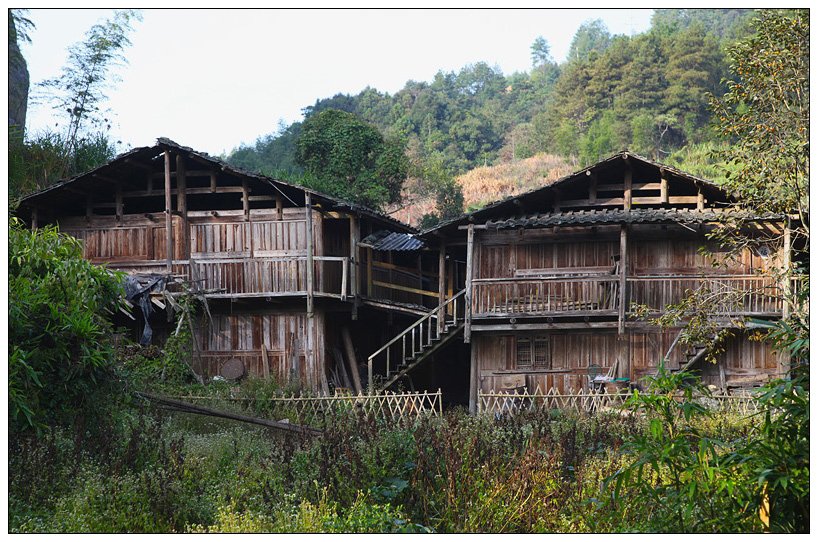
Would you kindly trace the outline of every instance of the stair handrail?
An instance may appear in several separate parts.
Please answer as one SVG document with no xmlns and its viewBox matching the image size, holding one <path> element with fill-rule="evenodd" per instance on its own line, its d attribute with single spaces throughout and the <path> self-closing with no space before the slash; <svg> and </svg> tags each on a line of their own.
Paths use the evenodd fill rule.
<svg viewBox="0 0 818 542">
<path fill-rule="evenodd" d="M 422 338 L 422 326 L 427 320 L 431 323 L 431 318 L 437 317 L 442 310 L 445 318 L 445 308 L 455 302 L 455 308 L 452 312 L 453 316 L 453 321 L 456 325 L 458 318 L 456 307 L 456 300 L 465 295 L 465 288 L 450 298 L 445 300 L 409 326 L 381 347 L 367 358 L 368 368 L 368 387 L 371 392 L 374 388 L 373 383 L 373 362 L 376 357 L 386 350 L 387 354 L 387 376 L 389 372 L 389 347 L 406 337 L 416 329 L 421 328 L 421 340 Z"/>
</svg>

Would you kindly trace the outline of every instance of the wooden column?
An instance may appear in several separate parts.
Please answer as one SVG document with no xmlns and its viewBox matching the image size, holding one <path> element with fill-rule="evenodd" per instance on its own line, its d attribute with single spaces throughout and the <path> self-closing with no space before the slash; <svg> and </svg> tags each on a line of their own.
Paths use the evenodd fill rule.
<svg viewBox="0 0 818 542">
<path fill-rule="evenodd" d="M 553 190 L 553 211 L 556 212 L 560 212 L 561 198 L 561 194 L 559 189 L 555 188 Z"/>
<path fill-rule="evenodd" d="M 467 250 L 466 273 L 465 302 L 465 315 L 464 342 L 469 344 L 471 337 L 472 298 L 473 253 L 474 231 L 474 224 L 469 224 L 467 234 Z"/>
<path fill-rule="evenodd" d="M 281 197 L 276 195 L 275 200 L 276 210 L 277 220 L 281 221 L 282 219 L 283 221 L 283 202 Z"/>
<path fill-rule="evenodd" d="M 367 255 L 367 296 L 372 298 L 373 292 L 373 260 L 374 252 L 372 248 L 368 248 Z"/>
<path fill-rule="evenodd" d="M 250 208 L 249 205 L 249 192 L 246 180 L 242 180 L 242 205 L 244 216 L 244 221 L 249 221 Z"/>
<path fill-rule="evenodd" d="M 669 192 L 667 175 L 665 171 L 661 169 L 660 175 L 661 173 L 660 189 L 661 203 L 665 204 L 669 203 Z"/>
<path fill-rule="evenodd" d="M 311 203 L 311 197 L 309 193 L 305 193 L 306 232 L 307 255 L 306 268 L 307 307 L 307 317 L 312 319 L 314 312 L 314 273 L 313 234 L 313 221 Z"/>
<path fill-rule="evenodd" d="M 701 186 L 697 186 L 697 210 L 699 211 L 703 211 L 705 206 L 704 204 L 705 202 L 704 195 L 702 191 L 702 187 Z"/>
<path fill-rule="evenodd" d="M 626 159 L 626 170 L 624 176 L 624 192 L 623 196 L 624 208 L 626 210 L 630 210 L 632 203 L 632 168 L 630 162 Z"/>
<path fill-rule="evenodd" d="M 123 199 L 122 188 L 121 183 L 117 183 L 115 195 L 115 213 L 116 217 L 117 225 L 121 224 L 123 212 Z"/>
<path fill-rule="evenodd" d="M 176 162 L 177 198 L 177 208 L 181 216 L 182 228 L 182 255 L 183 259 L 189 259 L 190 255 L 190 239 L 186 199 L 186 167 L 183 155 L 176 155 Z"/>
<path fill-rule="evenodd" d="M 358 242 L 360 238 L 360 223 L 358 217 L 353 214 L 349 214 L 350 240 L 350 262 L 349 266 L 350 288 L 350 295 L 353 301 L 352 316 L 352 320 L 357 320 L 357 316 L 359 300 L 358 296 L 359 288 L 358 263 L 360 250 L 358 246 Z"/>
<path fill-rule="evenodd" d="M 625 330 L 625 320 L 627 312 L 627 268 L 628 264 L 627 251 L 627 224 L 622 224 L 620 228 L 620 262 L 619 293 L 618 332 L 621 336 Z"/>
<path fill-rule="evenodd" d="M 472 347 L 470 350 L 471 354 L 470 359 L 469 399 L 469 412 L 473 415 L 477 413 L 477 404 L 478 386 L 479 382 L 478 373 L 479 356 L 476 348 Z"/>
<path fill-rule="evenodd" d="M 166 227 L 166 250 L 167 260 L 166 269 L 168 274 L 172 274 L 173 248 L 172 213 L 171 186 L 171 174 L 170 170 L 171 166 L 170 153 L 167 149 L 164 153 L 164 181 L 165 203 Z"/>
<path fill-rule="evenodd" d="M 631 379 L 630 364 L 630 337 L 626 332 L 625 322 L 626 323 L 628 298 L 627 291 L 627 272 L 629 263 L 627 253 L 628 227 L 625 223 L 620 226 L 620 266 L 619 289 L 618 324 L 617 347 L 617 356 L 618 362 L 617 376 Z"/>
<path fill-rule="evenodd" d="M 31 229 L 34 230 L 38 229 L 38 210 L 36 207 L 32 209 L 31 220 Z"/>
<path fill-rule="evenodd" d="M 215 193 L 217 188 L 217 173 L 215 172 L 211 172 L 210 175 L 210 189 L 211 193 Z"/>
<path fill-rule="evenodd" d="M 442 335 L 445 325 L 445 307 L 442 306 L 446 298 L 446 257 L 446 249 L 445 240 L 441 239 L 439 254 L 439 265 L 438 269 L 439 279 L 439 304 L 441 306 L 438 312 L 438 333 Z"/>
<path fill-rule="evenodd" d="M 782 269 L 782 292 L 784 297 L 782 307 L 782 318 L 789 318 L 793 293 L 791 287 L 790 277 L 791 257 L 791 230 L 788 223 L 784 225 L 783 240 Z"/>
<path fill-rule="evenodd" d="M 589 186 L 589 194 L 588 198 L 589 204 L 595 204 L 597 197 L 597 178 L 596 174 L 592 174 L 590 170 L 585 173 L 590 177 Z"/>
</svg>

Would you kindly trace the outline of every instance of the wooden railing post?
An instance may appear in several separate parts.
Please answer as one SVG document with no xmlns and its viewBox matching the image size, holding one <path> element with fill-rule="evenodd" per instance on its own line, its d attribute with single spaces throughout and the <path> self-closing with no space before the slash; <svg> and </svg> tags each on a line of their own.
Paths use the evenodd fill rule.
<svg viewBox="0 0 818 542">
<path fill-rule="evenodd" d="M 360 236 L 360 223 L 357 216 L 349 214 L 350 240 L 350 261 L 349 265 L 350 281 L 350 295 L 353 299 L 352 316 L 352 320 L 357 320 L 359 280 L 358 272 L 359 250 L 358 244 Z"/>
</svg>

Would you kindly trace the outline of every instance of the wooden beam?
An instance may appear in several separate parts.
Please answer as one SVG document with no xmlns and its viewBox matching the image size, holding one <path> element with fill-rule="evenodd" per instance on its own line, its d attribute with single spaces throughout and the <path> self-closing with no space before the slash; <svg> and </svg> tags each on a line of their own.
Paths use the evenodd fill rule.
<svg viewBox="0 0 818 542">
<path fill-rule="evenodd" d="M 166 252 L 167 260 L 166 269 L 168 274 L 172 273 L 173 250 L 172 211 L 170 176 L 171 161 L 170 160 L 170 151 L 164 150 L 164 169 L 165 173 L 164 184 L 165 197 L 166 229 Z"/>
<path fill-rule="evenodd" d="M 445 240 L 441 239 L 438 262 L 438 286 L 439 288 L 438 297 L 440 308 L 437 315 L 438 321 L 438 333 L 442 336 L 445 326 L 445 308 L 443 304 L 446 298 L 446 275 L 445 271 L 446 265 L 446 249 Z"/>
<path fill-rule="evenodd" d="M 627 268 L 628 264 L 627 249 L 628 228 L 626 224 L 622 224 L 620 227 L 620 269 L 619 283 L 618 332 L 621 336 L 625 330 L 626 305 L 627 301 L 626 291 L 627 285 Z"/>
<path fill-rule="evenodd" d="M 127 158 L 124 162 L 128 164 L 139 168 L 149 172 L 154 173 L 154 169 L 150 166 L 139 161 L 135 160 L 131 158 Z"/>
<path fill-rule="evenodd" d="M 94 173 L 91 175 L 95 178 L 114 185 L 119 185 L 121 181 L 106 176 L 98 173 Z"/>
<path fill-rule="evenodd" d="M 313 221 L 311 201 L 311 195 L 307 192 L 305 196 L 306 228 L 307 259 L 306 266 L 307 308 L 307 318 L 312 319 L 314 315 L 314 269 L 313 238 Z"/>
<path fill-rule="evenodd" d="M 469 224 L 467 236 L 467 250 L 466 273 L 465 309 L 464 343 L 469 343 L 471 338 L 472 298 L 473 253 L 474 235 L 474 224 Z"/>
<path fill-rule="evenodd" d="M 182 259 L 188 259 L 190 255 L 190 240 L 186 198 L 187 192 L 187 174 L 185 161 L 182 155 L 177 154 L 176 159 L 177 195 L 177 207 L 182 219 Z"/>
</svg>

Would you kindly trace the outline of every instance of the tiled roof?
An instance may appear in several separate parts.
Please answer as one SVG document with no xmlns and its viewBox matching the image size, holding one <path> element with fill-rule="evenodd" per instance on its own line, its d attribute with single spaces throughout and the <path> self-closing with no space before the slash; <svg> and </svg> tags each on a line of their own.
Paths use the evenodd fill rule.
<svg viewBox="0 0 818 542">
<path fill-rule="evenodd" d="M 366 237 L 359 242 L 360 246 L 366 247 L 381 251 L 414 251 L 422 249 L 425 245 L 423 241 L 412 234 L 392 232 L 384 230 L 380 230 Z"/>
<path fill-rule="evenodd" d="M 572 211 L 557 213 L 541 213 L 499 220 L 490 220 L 486 222 L 486 227 L 500 229 L 534 227 L 603 224 L 664 223 L 704 223 L 717 221 L 727 216 L 732 216 L 746 220 L 775 220 L 784 218 L 778 215 L 754 215 L 720 212 L 709 210 L 700 211 L 681 209 L 606 209 L 602 210 L 590 210 Z"/>
</svg>

